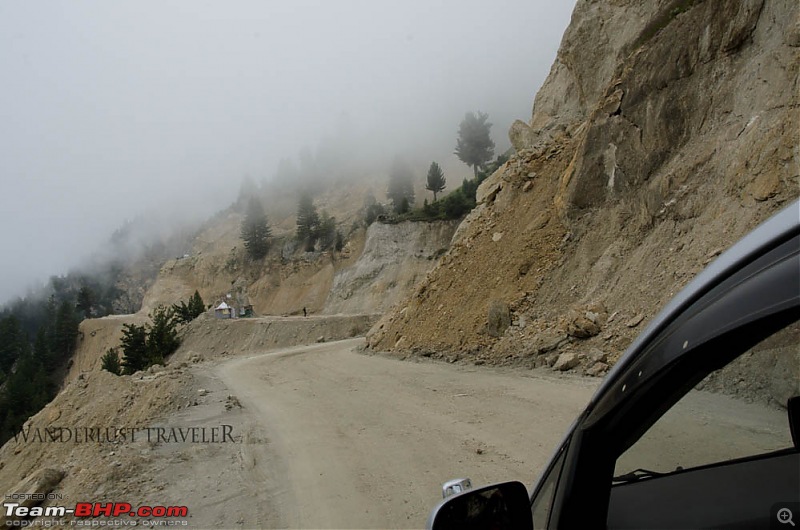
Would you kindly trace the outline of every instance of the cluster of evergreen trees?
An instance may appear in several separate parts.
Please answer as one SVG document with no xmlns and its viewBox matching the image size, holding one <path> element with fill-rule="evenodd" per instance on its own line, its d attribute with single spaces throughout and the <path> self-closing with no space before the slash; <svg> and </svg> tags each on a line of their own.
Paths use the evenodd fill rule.
<svg viewBox="0 0 800 530">
<path fill-rule="evenodd" d="M 495 145 L 490 136 L 491 124 L 486 113 L 467 112 L 459 126 L 455 152 L 459 159 L 473 169 L 473 178 L 464 180 L 461 186 L 440 200 L 438 195 L 445 190 L 447 182 L 441 167 L 437 162 L 431 162 L 424 187 L 433 193 L 433 202 L 425 201 L 422 207 L 415 209 L 414 174 L 409 165 L 399 156 L 394 159 L 390 168 L 387 195 L 392 219 L 399 220 L 407 219 L 416 220 L 453 219 L 461 217 L 475 207 L 475 191 L 482 180 L 493 171 L 492 162 Z M 329 179 L 324 178 L 325 173 L 341 171 L 344 167 L 344 159 L 332 143 L 323 142 L 315 156 L 308 148 L 301 153 L 298 166 L 288 159 L 281 160 L 275 178 L 294 190 L 302 189 L 319 191 Z M 296 238 L 304 251 L 335 249 L 340 250 L 344 243 L 344 236 L 337 227 L 335 218 L 317 210 L 310 193 L 301 190 L 297 209 Z M 250 180 L 248 185 L 242 188 L 238 203 L 242 203 L 250 197 L 240 232 L 250 260 L 261 260 L 269 252 L 271 232 L 260 201 L 253 197 L 260 191 Z M 372 194 L 367 194 L 363 209 L 364 219 L 368 225 L 387 213 L 387 208 L 377 201 Z"/>
<path fill-rule="evenodd" d="M 54 311 L 53 306 L 57 307 L 64 302 L 70 303 L 80 318 L 92 318 L 105 316 L 114 313 L 114 304 L 123 293 L 117 286 L 117 281 L 122 275 L 122 270 L 115 265 L 111 265 L 94 275 L 84 273 L 72 272 L 64 276 L 52 276 L 47 285 L 29 293 L 23 298 L 17 298 L 0 307 L 0 319 L 14 314 L 23 330 L 32 341 L 40 328 L 53 320 Z"/>
<path fill-rule="evenodd" d="M 205 304 L 197 290 L 187 303 L 183 301 L 170 307 L 159 306 L 149 315 L 151 322 L 145 325 L 123 324 L 121 344 L 122 357 L 117 348 L 110 348 L 101 359 L 102 368 L 117 375 L 132 374 L 156 364 L 163 364 L 166 358 L 177 350 L 180 345 L 177 329 L 178 325 L 190 322 L 205 312 Z"/>
<path fill-rule="evenodd" d="M 188 303 L 181 301 L 180 304 L 173 304 L 172 308 L 175 314 L 176 321 L 179 323 L 188 323 L 203 314 L 206 310 L 205 304 L 197 289 Z"/>
<path fill-rule="evenodd" d="M 271 230 L 265 213 L 261 201 L 254 197 L 250 197 L 241 228 L 241 234 L 248 257 L 252 260 L 259 260 L 264 258 L 268 253 L 270 246 L 269 238 L 271 237 Z"/>
<path fill-rule="evenodd" d="M 59 303 L 54 295 L 43 306 L 43 315 L 37 321 L 38 327 L 32 336 L 27 332 L 23 323 L 12 310 L 6 309 L 0 319 L 0 444 L 4 443 L 19 430 L 28 418 L 43 408 L 55 395 L 59 381 L 57 375 L 75 351 L 80 318 L 73 302 L 64 299 Z"/>
<path fill-rule="evenodd" d="M 133 309 L 132 302 L 118 285 L 130 276 L 123 264 L 124 259 L 135 261 L 137 253 L 131 241 L 133 228 L 132 223 L 127 223 L 112 235 L 110 244 L 117 258 L 104 262 L 95 263 L 91 270 L 72 271 L 65 275 L 51 277 L 45 286 L 29 291 L 27 295 L 8 302 L 0 308 L 0 445 L 17 432 L 28 418 L 36 413 L 53 398 L 60 384 L 67 365 L 75 350 L 79 333 L 79 322 L 85 318 L 95 318 L 115 313 L 115 308 L 121 307 L 123 311 Z M 163 242 L 141 247 L 141 262 L 148 266 L 154 276 L 162 262 L 173 250 Z M 182 238 L 175 238 L 174 245 L 183 244 Z"/>
<path fill-rule="evenodd" d="M 317 249 L 324 251 L 332 248 L 338 251 L 342 249 L 344 244 L 344 237 L 341 231 L 337 229 L 336 219 L 324 211 L 320 215 L 317 210 L 309 193 L 302 193 L 299 199 L 296 220 L 296 238 L 306 252 L 311 252 Z"/>
<path fill-rule="evenodd" d="M 169 307 L 159 306 L 150 315 L 151 322 L 144 325 L 130 324 L 123 324 L 121 344 L 122 357 L 117 348 L 110 348 L 101 359 L 102 368 L 117 375 L 130 374 L 146 369 L 155 364 L 164 364 L 165 358 L 175 352 L 180 345 L 177 329 L 180 320 L 176 311 L 176 306 Z M 188 305 L 182 302 L 183 307 L 194 306 L 191 300 Z M 194 318 L 204 311 L 200 311 Z M 199 298 L 197 291 L 195 295 Z"/>
<path fill-rule="evenodd" d="M 393 207 L 393 211 L 398 215 L 393 219 L 400 220 L 423 221 L 457 219 L 463 216 L 476 206 L 476 193 L 478 186 L 504 163 L 508 160 L 508 155 L 500 155 L 493 161 L 483 164 L 477 173 L 477 177 L 464 179 L 461 185 L 443 198 L 437 198 L 437 194 L 443 191 L 446 186 L 446 180 L 438 163 L 432 162 L 427 175 L 426 188 L 434 193 L 434 202 L 429 202 L 426 198 L 420 208 L 406 208 L 404 203 L 402 208 Z M 374 196 L 368 194 L 365 199 L 365 204 L 363 210 L 367 226 L 375 221 L 377 217 L 386 213 L 384 207 L 375 200 Z"/>
<path fill-rule="evenodd" d="M 426 198 L 421 208 L 414 209 L 413 173 L 407 164 L 398 157 L 393 162 L 390 170 L 387 194 L 395 220 L 419 220 L 458 219 L 476 206 L 475 196 L 478 185 L 508 159 L 502 154 L 492 163 L 495 145 L 490 136 L 491 123 L 488 123 L 488 114 L 468 112 L 460 124 L 455 152 L 459 159 L 473 169 L 473 179 L 464 179 L 461 186 L 440 200 L 438 196 L 446 187 L 447 182 L 441 167 L 436 161 L 431 163 L 426 177 L 425 188 L 433 193 L 433 202 L 429 203 Z M 363 208 L 366 225 L 370 224 L 386 213 L 384 207 L 368 194 Z"/>
<path fill-rule="evenodd" d="M 476 206 L 476 194 L 478 186 L 504 163 L 508 160 L 508 156 L 500 155 L 493 161 L 483 166 L 478 172 L 477 176 L 471 179 L 464 179 L 462 185 L 442 199 L 431 203 L 426 200 L 421 210 L 414 211 L 414 218 L 423 220 L 438 219 L 456 219 L 462 217 Z"/>
<path fill-rule="evenodd" d="M 302 192 L 298 202 L 296 221 L 296 239 L 307 253 L 316 250 L 324 251 L 330 249 L 341 250 L 344 245 L 344 234 L 338 229 L 335 217 L 331 216 L 324 210 L 319 214 L 310 193 Z M 260 200 L 255 197 L 250 197 L 241 228 L 241 234 L 248 258 L 254 261 L 263 259 L 267 254 L 270 248 L 271 229 L 268 224 L 267 218 Z"/>
</svg>

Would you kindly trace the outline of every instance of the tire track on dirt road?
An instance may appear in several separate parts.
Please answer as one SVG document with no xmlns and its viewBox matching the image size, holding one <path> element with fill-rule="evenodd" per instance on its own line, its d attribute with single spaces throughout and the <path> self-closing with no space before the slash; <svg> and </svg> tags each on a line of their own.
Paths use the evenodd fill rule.
<svg viewBox="0 0 800 530">
<path fill-rule="evenodd" d="M 271 502 L 278 518 L 293 528 L 406 528 L 423 526 L 428 512 L 441 497 L 440 483 L 456 476 L 470 476 L 476 484 L 516 478 L 529 485 L 596 387 L 597 379 L 567 378 L 494 368 L 458 366 L 427 362 L 410 362 L 356 352 L 364 339 L 354 339 L 232 359 L 212 368 L 228 389 L 240 399 L 249 418 L 270 437 L 270 450 L 255 461 L 254 477 L 270 477 L 286 493 Z M 278 470 L 286 476 L 274 476 Z"/>
</svg>

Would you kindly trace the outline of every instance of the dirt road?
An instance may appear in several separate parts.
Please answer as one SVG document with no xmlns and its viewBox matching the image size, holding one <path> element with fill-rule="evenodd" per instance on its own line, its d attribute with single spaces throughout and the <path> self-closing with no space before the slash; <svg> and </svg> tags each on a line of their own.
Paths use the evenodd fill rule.
<svg viewBox="0 0 800 530">
<path fill-rule="evenodd" d="M 219 373 L 229 388 L 235 388 L 242 403 L 259 417 L 274 443 L 274 449 L 286 465 L 288 493 L 282 506 L 287 524 L 293 527 L 419 527 L 440 495 L 440 485 L 444 480 L 467 475 L 478 483 L 514 478 L 530 483 L 536 470 L 546 461 L 562 433 L 591 395 L 595 383 L 582 380 L 569 382 L 522 377 L 488 370 L 406 362 L 381 357 L 360 355 L 351 350 L 362 341 L 356 340 L 309 348 L 298 348 L 286 353 L 238 359 L 220 366 Z"/>
<path fill-rule="evenodd" d="M 190 505 L 192 527 L 421 528 L 431 508 L 441 499 L 441 483 L 447 479 L 468 476 L 477 484 L 517 478 L 530 486 L 572 420 L 588 400 L 598 380 L 522 375 L 499 369 L 407 362 L 355 352 L 363 338 L 237 358 L 204 368 L 200 383 L 207 394 L 197 405 L 169 423 L 198 425 L 233 424 L 238 444 L 192 447 L 163 445 L 155 474 L 163 476 L 164 486 L 152 498 Z M 234 394 L 243 407 L 225 411 L 227 395 Z"/>
<path fill-rule="evenodd" d="M 516 479 L 530 487 L 568 427 L 590 397 L 600 380 L 535 372 L 405 361 L 355 352 L 363 338 L 240 357 L 197 367 L 200 401 L 168 423 L 187 425 L 232 425 L 237 443 L 206 446 L 166 444 L 158 448 L 150 483 L 163 484 L 148 500 L 189 505 L 192 527 L 251 528 L 420 528 L 441 495 L 440 484 L 450 478 L 469 477 L 477 484 Z M 785 416 L 750 405 L 738 409 L 728 396 L 697 393 L 678 414 L 675 425 L 643 447 L 644 457 L 659 456 L 672 468 L 689 457 L 675 454 L 675 447 L 692 448 L 702 462 L 715 461 L 708 440 L 749 441 L 752 429 L 770 433 L 785 422 Z M 708 425 L 710 416 L 731 428 Z M 743 447 L 743 454 L 757 454 L 757 447 Z"/>
</svg>

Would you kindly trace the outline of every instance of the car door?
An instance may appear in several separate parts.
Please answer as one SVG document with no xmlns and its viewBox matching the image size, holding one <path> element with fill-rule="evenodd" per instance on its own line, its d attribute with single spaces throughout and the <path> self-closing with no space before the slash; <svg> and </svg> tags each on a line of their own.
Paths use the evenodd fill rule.
<svg viewBox="0 0 800 530">
<path fill-rule="evenodd" d="M 612 482 L 607 521 L 608 528 L 702 528 L 716 527 L 737 528 L 769 527 L 782 508 L 796 513 L 800 493 L 800 458 L 797 435 L 791 428 L 792 416 L 798 415 L 800 359 L 799 342 L 800 323 L 794 322 L 749 348 L 723 368 L 713 371 L 649 427 L 637 441 L 617 458 Z"/>
<path fill-rule="evenodd" d="M 787 403 L 770 403 L 773 425 L 779 415 L 784 426 L 770 443 L 750 439 L 749 451 L 719 451 L 715 456 L 710 447 L 726 447 L 730 440 L 722 429 L 699 435 L 687 446 L 673 445 L 668 437 L 685 431 L 689 420 L 681 420 L 681 404 L 695 401 L 696 386 L 722 377 L 726 366 L 736 367 L 736 359 L 749 359 L 771 343 L 783 343 L 786 358 L 781 360 L 788 397 L 797 396 L 800 370 L 797 351 L 797 322 L 800 315 L 800 243 L 795 219 L 793 229 L 780 234 L 726 272 L 701 281 L 677 312 L 673 311 L 607 382 L 574 427 L 548 513 L 547 527 L 606 526 L 610 528 L 640 527 L 698 528 L 720 526 L 768 526 L 784 503 L 800 499 L 798 449 L 791 433 Z M 672 453 L 684 456 L 700 446 L 706 458 L 683 464 L 679 458 L 672 468 L 650 470 L 647 457 L 638 466 L 630 455 L 653 457 L 653 450 L 641 450 L 646 440 L 657 437 L 656 451 L 673 448 Z M 540 483 L 532 499 L 535 517 L 542 488 Z M 713 408 L 697 410 L 711 422 L 715 419 Z M 748 376 L 745 372 L 740 378 L 746 383 Z M 664 425 L 671 425 L 672 430 L 663 430 Z M 754 363 L 754 370 L 765 364 Z M 736 419 L 736 411 L 727 414 Z"/>
</svg>

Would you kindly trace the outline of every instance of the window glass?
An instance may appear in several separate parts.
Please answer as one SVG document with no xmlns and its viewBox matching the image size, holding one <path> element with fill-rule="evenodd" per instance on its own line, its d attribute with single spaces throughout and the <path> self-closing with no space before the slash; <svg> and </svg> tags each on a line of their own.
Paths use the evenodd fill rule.
<svg viewBox="0 0 800 530">
<path fill-rule="evenodd" d="M 556 462 L 550 471 L 537 495 L 533 500 L 532 508 L 533 523 L 534 529 L 542 529 L 547 527 L 552 507 L 553 498 L 563 466 L 568 444 L 565 444 L 562 448 Z"/>
<path fill-rule="evenodd" d="M 721 369 L 710 374 L 654 424 L 644 435 L 617 460 L 614 476 L 619 477 L 638 470 L 666 473 L 734 459 L 767 453 L 793 446 L 786 407 L 789 398 L 800 394 L 800 323 L 796 322 L 764 340 Z"/>
</svg>

